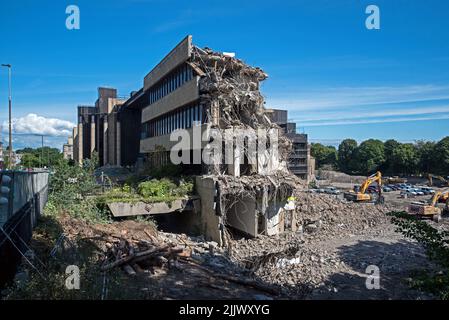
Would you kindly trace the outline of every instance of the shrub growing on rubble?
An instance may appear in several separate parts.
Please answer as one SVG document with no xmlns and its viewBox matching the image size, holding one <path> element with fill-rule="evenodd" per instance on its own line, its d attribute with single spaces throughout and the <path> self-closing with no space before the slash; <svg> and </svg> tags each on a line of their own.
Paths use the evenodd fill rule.
<svg viewBox="0 0 449 320">
<path fill-rule="evenodd" d="M 168 179 L 165 178 L 160 180 L 153 179 L 153 180 L 140 183 L 138 187 L 138 192 L 141 196 L 146 197 L 160 196 L 162 197 L 172 195 L 172 191 L 178 186 Z"/>
<path fill-rule="evenodd" d="M 49 192 L 48 201 L 45 210 L 45 214 L 53 215 L 57 215 L 62 213 L 66 213 L 74 217 L 83 219 L 94 222 L 103 222 L 107 221 L 107 213 L 101 206 L 99 207 L 94 196 L 98 190 L 98 186 L 93 175 L 94 164 L 92 163 L 84 167 L 74 166 L 69 165 L 67 161 L 62 160 L 54 168 L 54 173 L 50 176 L 49 183 Z"/>
<path fill-rule="evenodd" d="M 156 202 L 170 202 L 188 195 L 192 194 L 194 187 L 193 183 L 190 178 L 182 178 L 177 180 L 165 178 L 160 180 L 154 179 L 148 181 L 142 182 L 135 188 L 126 184 L 121 187 L 116 187 L 97 198 L 99 203 L 104 204 L 114 202 L 124 202 L 128 203 L 143 202 L 151 203 Z"/>
<path fill-rule="evenodd" d="M 437 263 L 444 269 L 444 273 L 432 274 L 424 273 L 414 279 L 413 286 L 422 290 L 430 292 L 439 296 L 443 299 L 448 300 L 449 296 L 449 231 L 439 231 L 426 222 L 419 219 L 405 212 L 392 212 L 387 215 L 392 216 L 392 222 L 397 226 L 397 230 L 407 237 L 415 240 L 419 243 L 423 245 L 429 258 Z"/>
<path fill-rule="evenodd" d="M 140 183 L 138 187 L 138 192 L 141 196 L 146 197 L 164 197 L 177 196 L 181 197 L 187 195 L 191 193 L 193 189 L 193 183 L 185 180 L 180 180 L 178 185 L 174 182 L 167 178 L 158 180 L 154 179 L 153 180 Z"/>
</svg>

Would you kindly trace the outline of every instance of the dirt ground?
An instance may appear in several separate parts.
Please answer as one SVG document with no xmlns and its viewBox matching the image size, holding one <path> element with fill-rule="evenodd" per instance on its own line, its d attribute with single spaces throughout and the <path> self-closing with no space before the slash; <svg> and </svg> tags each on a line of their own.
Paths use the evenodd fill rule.
<svg viewBox="0 0 449 320">
<path fill-rule="evenodd" d="M 89 251 L 89 260 L 93 260 L 97 269 L 102 263 L 106 253 L 120 238 L 132 241 L 148 241 L 157 238 L 160 243 L 189 248 L 192 256 L 187 260 L 179 259 L 142 269 L 135 266 L 136 274 L 129 274 L 119 267 L 112 273 L 99 273 L 88 299 L 248 299 L 252 300 L 277 299 L 408 299 L 414 300 L 435 299 L 432 295 L 410 289 L 410 283 L 413 273 L 422 270 L 439 271 L 437 267 L 427 259 L 423 247 L 395 232 L 395 228 L 386 217 L 379 218 L 376 224 L 364 222 L 357 229 L 350 225 L 353 218 L 325 220 L 317 230 L 306 229 L 302 232 L 290 232 L 274 237 L 262 236 L 252 240 L 236 239 L 232 242 L 233 255 L 202 237 L 195 237 L 179 234 L 161 232 L 148 222 L 136 220 L 126 220 L 103 225 L 92 225 L 67 217 L 61 217 L 42 224 L 35 233 L 32 244 L 38 259 L 46 262 L 51 260 L 50 255 L 60 235 L 64 233 L 70 243 L 89 244 L 93 249 Z M 397 192 L 385 193 L 387 202 L 398 210 L 404 210 L 407 204 L 418 199 L 402 199 Z M 379 271 L 380 288 L 369 290 L 366 285 L 368 266 L 376 266 Z M 18 292 L 10 298 L 49 298 L 43 293 L 27 292 L 28 296 L 24 297 Z M 271 251 L 290 247 L 295 249 L 288 254 L 274 254 L 270 259 Z M 437 228 L 449 230 L 449 218 L 445 216 Z M 255 268 L 246 263 L 249 257 L 254 261 L 263 261 Z M 366 204 L 358 204 L 351 215 L 358 214 L 357 206 L 370 206 Z M 63 293 L 50 298 L 68 298 Z M 59 261 L 60 267 L 72 261 Z M 334 227 L 338 222 L 344 222 L 339 229 Z M 370 212 L 369 207 L 359 212 Z M 321 196 L 333 199 L 328 194 Z M 25 263 L 22 272 L 28 269 Z M 77 250 L 84 254 L 80 246 Z M 425 200 L 428 196 L 418 198 Z"/>
<path fill-rule="evenodd" d="M 436 268 L 427 258 L 423 248 L 394 231 L 394 227 L 388 224 L 371 229 L 367 230 L 361 234 L 321 241 L 308 245 L 305 255 L 316 266 L 317 270 L 318 285 L 310 294 L 306 295 L 306 299 L 389 299 L 432 299 L 432 295 L 410 289 L 409 284 L 411 273 L 423 269 L 431 270 Z M 367 267 L 372 265 L 379 267 L 379 289 L 367 289 L 366 283 L 368 274 Z"/>
</svg>

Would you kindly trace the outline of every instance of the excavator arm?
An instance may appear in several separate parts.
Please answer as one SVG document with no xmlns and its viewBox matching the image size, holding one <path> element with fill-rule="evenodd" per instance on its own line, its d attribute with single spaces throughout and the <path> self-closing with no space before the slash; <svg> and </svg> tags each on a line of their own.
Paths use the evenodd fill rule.
<svg viewBox="0 0 449 320">
<path fill-rule="evenodd" d="M 347 200 L 354 201 L 369 201 L 374 200 L 372 196 L 366 193 L 370 185 L 377 181 L 378 185 L 378 196 L 377 203 L 383 203 L 382 190 L 382 176 L 381 172 L 377 172 L 369 177 L 361 184 L 360 188 L 356 187 L 352 190 L 348 192 L 345 192 L 344 196 Z"/>
<path fill-rule="evenodd" d="M 431 174 L 428 175 L 429 185 L 432 186 L 434 185 L 433 179 L 435 179 L 439 180 L 444 184 L 449 186 L 449 181 L 445 179 L 445 178 L 441 176 L 438 176 Z"/>
<path fill-rule="evenodd" d="M 382 176 L 380 172 L 376 172 L 376 173 L 368 177 L 363 183 L 360 190 L 361 193 L 365 193 L 370 185 L 377 181 L 379 188 L 381 188 L 382 184 Z"/>
<path fill-rule="evenodd" d="M 432 206 L 436 206 L 441 197 L 446 197 L 449 193 L 449 188 L 448 190 L 436 192 L 432 198 L 431 199 L 429 204 Z"/>
<path fill-rule="evenodd" d="M 432 206 L 435 206 L 437 203 L 439 199 L 442 195 L 442 192 L 436 192 L 432 198 L 431 199 L 429 204 Z"/>
</svg>

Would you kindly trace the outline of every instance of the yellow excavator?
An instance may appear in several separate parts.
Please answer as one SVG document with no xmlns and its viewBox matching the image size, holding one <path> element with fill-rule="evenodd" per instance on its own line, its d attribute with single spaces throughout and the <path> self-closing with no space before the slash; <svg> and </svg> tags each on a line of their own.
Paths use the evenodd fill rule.
<svg viewBox="0 0 449 320">
<path fill-rule="evenodd" d="M 344 193 L 344 198 L 350 201 L 361 202 L 368 202 L 375 201 L 378 203 L 383 203 L 384 199 L 382 195 L 382 176 L 381 172 L 377 172 L 370 176 L 363 182 L 361 186 L 355 186 L 354 189 Z M 375 182 L 377 183 L 377 193 L 378 195 L 376 199 L 372 194 L 366 193 L 370 185 Z"/>
<path fill-rule="evenodd" d="M 443 187 L 449 187 L 449 181 L 443 177 L 442 176 L 438 176 L 431 174 L 429 174 L 428 177 L 428 185 L 430 186 L 434 186 L 435 182 L 434 183 L 434 179 L 439 180 L 440 182 L 438 185 L 438 186 Z"/>
<path fill-rule="evenodd" d="M 442 192 L 436 192 L 433 196 L 428 203 L 419 202 L 415 202 L 411 203 L 408 209 L 408 213 L 416 215 L 420 217 L 429 217 L 438 224 L 441 220 L 442 213 L 446 213 L 449 212 L 449 200 L 446 201 L 446 204 L 444 209 L 439 208 L 437 205 L 440 199 L 443 198 L 443 199 L 449 195 L 449 189 Z"/>
</svg>

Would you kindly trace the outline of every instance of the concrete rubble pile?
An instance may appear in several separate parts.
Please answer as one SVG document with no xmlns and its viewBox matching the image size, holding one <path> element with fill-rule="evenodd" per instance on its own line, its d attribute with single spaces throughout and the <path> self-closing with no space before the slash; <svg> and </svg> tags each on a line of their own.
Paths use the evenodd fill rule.
<svg viewBox="0 0 449 320">
<path fill-rule="evenodd" d="M 298 232 L 287 232 L 274 237 L 262 236 L 252 239 L 242 239 L 233 241 L 230 246 L 229 254 L 233 261 L 253 272 L 258 277 L 267 283 L 280 286 L 290 294 L 300 295 L 307 293 L 310 288 L 320 283 L 328 271 L 332 272 L 337 267 L 344 268 L 338 257 L 314 246 L 315 242 L 348 237 L 363 233 L 364 231 L 386 223 L 389 219 L 385 214 L 393 209 L 386 205 L 364 204 L 350 203 L 331 195 L 317 194 L 296 191 L 295 195 L 296 199 L 296 211 L 298 227 Z"/>
<path fill-rule="evenodd" d="M 173 287 L 172 279 L 194 282 L 201 286 L 215 288 L 215 283 L 227 286 L 226 291 L 232 290 L 232 284 L 239 290 L 249 290 L 255 294 L 259 293 L 270 296 L 276 296 L 280 294 L 279 288 L 259 280 L 244 268 L 233 262 L 229 257 L 226 250 L 213 241 L 206 241 L 203 236 L 196 237 L 159 231 L 151 224 L 127 220 L 117 223 L 105 225 L 91 225 L 81 220 L 62 218 L 63 233 L 69 235 L 69 239 L 72 244 L 83 243 L 94 241 L 96 250 L 99 250 L 98 257 L 101 271 L 107 274 L 115 270 L 121 270 L 132 279 L 146 279 L 144 284 L 149 286 L 148 279 L 155 279 L 154 285 L 165 288 L 167 292 L 176 292 L 173 297 L 183 297 L 184 293 Z"/>
<path fill-rule="evenodd" d="M 355 203 L 346 201 L 331 195 L 297 192 L 295 193 L 296 202 L 296 213 L 298 223 L 305 228 L 305 231 L 311 232 L 320 230 L 320 234 L 327 236 L 342 234 L 349 234 L 363 230 L 385 222 L 389 219 L 385 214 L 393 210 L 393 208 L 387 205 L 378 205 L 371 203 Z"/>
</svg>

